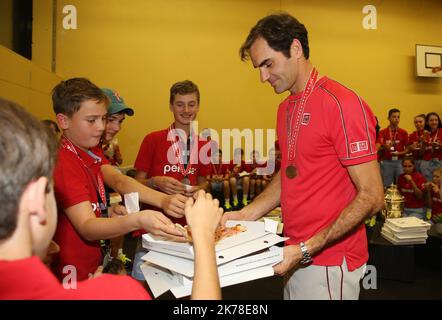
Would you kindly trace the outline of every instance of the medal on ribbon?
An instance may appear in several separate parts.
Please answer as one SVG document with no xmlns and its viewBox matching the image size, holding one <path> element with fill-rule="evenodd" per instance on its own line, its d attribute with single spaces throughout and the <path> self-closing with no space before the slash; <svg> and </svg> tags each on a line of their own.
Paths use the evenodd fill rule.
<svg viewBox="0 0 442 320">
<path fill-rule="evenodd" d="M 181 136 L 177 133 L 173 133 L 175 129 L 172 124 L 169 128 L 168 136 L 170 141 L 171 141 L 174 152 L 177 162 L 179 168 L 179 172 L 183 175 L 182 183 L 186 185 L 191 185 L 190 180 L 188 176 L 192 168 L 192 165 L 190 160 L 191 156 L 187 154 L 190 153 L 190 148 L 186 148 L 186 154 L 186 159 L 189 159 L 186 167 L 184 165 L 185 161 L 183 159 L 183 153 L 179 145 L 182 141 Z M 174 138 L 178 136 L 178 141 Z"/>
<path fill-rule="evenodd" d="M 299 105 L 296 109 L 295 101 L 289 101 L 289 107 L 286 112 L 287 128 L 287 140 L 288 164 L 285 170 L 286 177 L 289 179 L 294 179 L 298 175 L 298 171 L 294 163 L 296 155 L 296 149 L 300 126 L 305 107 L 306 102 L 308 98 L 312 92 L 316 82 L 318 75 L 318 71 L 314 67 L 310 74 L 308 81 L 300 99 Z M 292 110 L 290 112 L 290 105 Z"/>
</svg>

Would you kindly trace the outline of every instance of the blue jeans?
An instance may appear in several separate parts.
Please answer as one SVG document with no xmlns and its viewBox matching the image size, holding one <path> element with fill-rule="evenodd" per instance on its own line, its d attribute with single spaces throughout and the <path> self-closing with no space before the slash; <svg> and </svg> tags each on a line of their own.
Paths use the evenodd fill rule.
<svg viewBox="0 0 442 320">
<path fill-rule="evenodd" d="M 383 179 L 384 187 L 385 188 L 389 187 L 392 183 L 397 184 L 398 177 L 403 173 L 403 169 L 402 165 L 401 160 L 385 160 L 381 161 L 381 170 Z"/>
<path fill-rule="evenodd" d="M 428 161 L 426 160 L 421 160 L 420 167 L 420 169 L 422 173 L 427 181 L 432 181 L 432 171 L 437 168 L 442 166 L 442 161 L 438 160 L 440 159 L 435 158 Z"/>
</svg>

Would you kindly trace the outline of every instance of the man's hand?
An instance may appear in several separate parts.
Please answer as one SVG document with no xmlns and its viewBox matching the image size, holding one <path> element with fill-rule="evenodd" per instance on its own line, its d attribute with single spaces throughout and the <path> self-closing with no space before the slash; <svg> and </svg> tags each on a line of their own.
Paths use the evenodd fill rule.
<svg viewBox="0 0 442 320">
<path fill-rule="evenodd" d="M 412 175 L 407 174 L 405 175 L 404 176 L 405 180 L 407 180 L 409 182 L 413 181 L 412 177 L 410 176 Z"/>
<path fill-rule="evenodd" d="M 169 195 L 165 196 L 163 201 L 161 207 L 166 214 L 172 217 L 179 218 L 183 217 L 184 216 L 184 212 L 185 204 L 187 200 L 187 197 L 181 194 L 172 194 L 174 195 Z"/>
<path fill-rule="evenodd" d="M 222 227 L 224 227 L 226 223 L 227 220 L 243 220 L 241 221 L 247 220 L 243 211 L 242 210 L 240 211 L 232 211 L 224 213 L 224 215 L 223 215 L 220 223 Z"/>
<path fill-rule="evenodd" d="M 289 271 L 295 268 L 299 267 L 299 264 L 302 259 L 302 255 L 301 250 L 299 245 L 288 245 L 283 248 L 283 261 L 273 267 L 275 275 L 283 276 L 284 275 Z"/>
<path fill-rule="evenodd" d="M 181 232 L 175 226 L 172 221 L 160 212 L 151 210 L 144 210 L 140 212 L 138 217 L 139 221 L 139 227 L 149 232 L 155 236 L 169 240 L 185 242 L 186 240 Z"/>
<path fill-rule="evenodd" d="M 185 185 L 176 179 L 171 177 L 165 176 L 157 176 L 151 179 L 153 179 L 154 186 L 158 188 L 160 190 L 170 195 L 175 194 L 184 194 L 185 189 Z"/>
<path fill-rule="evenodd" d="M 128 214 L 128 213 L 125 207 L 117 204 L 118 205 L 113 205 L 108 208 L 108 214 L 110 218 L 112 218 L 124 216 Z"/>
</svg>

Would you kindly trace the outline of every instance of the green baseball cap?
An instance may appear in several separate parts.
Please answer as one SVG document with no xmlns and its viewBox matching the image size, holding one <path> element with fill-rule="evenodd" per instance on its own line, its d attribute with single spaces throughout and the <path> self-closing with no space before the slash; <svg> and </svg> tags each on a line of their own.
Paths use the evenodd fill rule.
<svg viewBox="0 0 442 320">
<path fill-rule="evenodd" d="M 120 96 L 118 92 L 112 89 L 106 88 L 104 88 L 100 89 L 104 92 L 109 99 L 110 100 L 110 104 L 108 110 L 108 114 L 111 115 L 117 113 L 123 112 L 129 116 L 133 116 L 134 114 L 134 110 L 126 105 L 123 98 Z"/>
</svg>

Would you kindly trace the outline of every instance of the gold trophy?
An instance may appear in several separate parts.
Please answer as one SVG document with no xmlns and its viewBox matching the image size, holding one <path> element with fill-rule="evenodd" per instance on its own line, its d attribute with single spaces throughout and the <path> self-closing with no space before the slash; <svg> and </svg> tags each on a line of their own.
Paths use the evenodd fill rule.
<svg viewBox="0 0 442 320">
<path fill-rule="evenodd" d="M 404 210 L 404 198 L 400 193 L 396 185 L 392 184 L 391 185 L 387 190 L 385 194 L 384 200 L 385 204 L 385 209 L 382 210 L 383 216 L 388 219 L 391 218 L 400 218 Z"/>
</svg>

